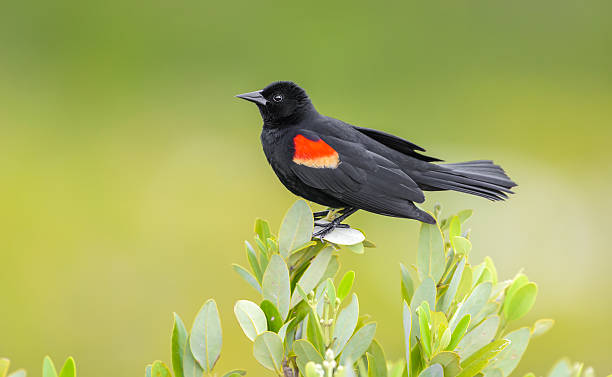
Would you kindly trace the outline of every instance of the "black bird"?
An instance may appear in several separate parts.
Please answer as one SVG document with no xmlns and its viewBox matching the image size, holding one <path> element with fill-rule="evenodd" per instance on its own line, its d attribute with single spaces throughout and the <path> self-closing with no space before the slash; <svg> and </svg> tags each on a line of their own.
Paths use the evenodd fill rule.
<svg viewBox="0 0 612 377">
<path fill-rule="evenodd" d="M 332 208 L 340 208 L 340 215 L 314 236 L 323 236 L 336 227 L 347 217 L 360 209 L 387 216 L 415 219 L 433 225 L 436 220 L 428 213 L 418 208 L 414 203 L 422 203 L 425 199 L 423 191 L 453 190 L 483 197 L 494 201 L 506 199 L 516 185 L 505 173 L 501 167 L 488 160 L 481 160 L 458 163 L 434 164 L 443 160 L 421 154 L 425 149 L 399 137 L 377 130 L 355 126 L 321 114 L 316 110 L 305 91 L 293 82 L 281 81 L 270 84 L 263 90 L 237 95 L 238 97 L 254 103 L 258 106 L 263 122 L 261 140 L 266 158 L 280 180 L 291 192 L 308 200 Z"/>
</svg>

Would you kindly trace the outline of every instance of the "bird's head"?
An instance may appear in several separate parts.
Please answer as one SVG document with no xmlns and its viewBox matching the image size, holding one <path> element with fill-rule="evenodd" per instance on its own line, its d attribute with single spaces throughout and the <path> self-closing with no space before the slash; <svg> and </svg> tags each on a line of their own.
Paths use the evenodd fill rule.
<svg viewBox="0 0 612 377">
<path fill-rule="evenodd" d="M 265 124 L 280 126 L 294 124 L 310 114 L 317 113 L 305 91 L 296 84 L 289 81 L 280 81 L 270 84 L 262 90 L 236 95 L 236 97 L 255 103 L 258 107 Z"/>
</svg>

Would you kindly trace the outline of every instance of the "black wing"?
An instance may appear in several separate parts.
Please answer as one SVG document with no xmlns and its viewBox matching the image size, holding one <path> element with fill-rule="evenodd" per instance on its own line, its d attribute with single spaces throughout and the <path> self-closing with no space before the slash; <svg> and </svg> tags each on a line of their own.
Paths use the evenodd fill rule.
<svg viewBox="0 0 612 377">
<path fill-rule="evenodd" d="M 443 161 L 443 160 L 433 157 L 423 155 L 415 151 L 420 151 L 425 152 L 425 149 L 407 140 L 385 132 L 373 129 L 355 126 L 351 126 L 356 130 L 390 148 L 409 156 L 428 162 Z"/>
<path fill-rule="evenodd" d="M 300 180 L 306 185 L 323 191 L 327 194 L 352 207 L 363 209 L 372 212 L 392 216 L 416 218 L 421 219 L 422 213 L 412 202 L 420 203 L 424 201 L 424 194 L 415 182 L 393 162 L 377 154 L 367 150 L 363 145 L 332 136 L 318 135 L 311 131 L 302 130 L 297 132 L 311 140 L 322 140 L 330 146 L 338 153 L 339 161 L 338 166 L 331 168 L 311 167 L 292 162 L 291 169 Z"/>
</svg>

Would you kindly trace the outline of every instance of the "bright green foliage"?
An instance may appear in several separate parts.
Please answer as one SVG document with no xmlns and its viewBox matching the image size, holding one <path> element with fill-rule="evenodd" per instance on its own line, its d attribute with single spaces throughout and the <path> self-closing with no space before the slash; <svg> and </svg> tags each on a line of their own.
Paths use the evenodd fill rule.
<svg viewBox="0 0 612 377">
<path fill-rule="evenodd" d="M 172 335 L 172 364 L 175 376 L 179 377 L 183 377 L 183 356 L 185 352 L 185 349 L 188 336 L 188 333 L 180 317 L 175 313 L 173 313 L 174 317 L 174 323 Z"/>
<path fill-rule="evenodd" d="M 263 366 L 279 376 L 295 377 L 508 377 L 514 371 L 532 339 L 549 331 L 555 322 L 550 319 L 537 320 L 533 326 L 510 330 L 512 322 L 524 317 L 534 305 L 538 287 L 521 272 L 511 280 L 500 280 L 492 260 L 488 256 L 481 264 L 473 265 L 468 260 L 472 245 L 464 222 L 473 214 L 469 209 L 439 221 L 439 225 L 421 224 L 416 265 L 406 267 L 401 263 L 401 290 L 405 357 L 395 362 L 387 361 L 382 347 L 375 339 L 377 324 L 360 312 L 358 295 L 351 292 L 356 272 L 348 271 L 338 281 L 339 257 L 345 251 L 363 253 L 365 247 L 374 247 L 359 230 L 344 228 L 324 240 L 312 239 L 314 225 L 312 213 L 305 201 L 297 201 L 284 218 L 277 239 L 266 220 L 256 219 L 254 247 L 246 241 L 246 256 L 250 270 L 235 264 L 233 269 L 262 296 L 258 303 L 242 299 L 235 303 L 234 312 L 239 325 L 253 345 L 253 356 Z M 221 322 L 216 302 L 211 299 L 199 311 L 189 332 L 178 315 L 174 314 L 171 360 L 174 377 L 205 377 L 220 376 L 213 369 L 220 356 L 222 341 Z M 595 377 L 592 368 L 584 368 L 583 364 L 560 360 L 546 377 Z M 47 356 L 43 362 L 43 377 L 76 377 L 75 361 L 69 356 L 58 374 L 51 359 Z M 145 377 L 172 377 L 172 372 L 161 360 L 145 367 Z M 22 369 L 8 375 L 9 360 L 0 358 L 0 377 L 27 377 Z M 231 370 L 222 377 L 244 377 L 245 371 Z M 434 212 L 438 219 L 442 210 L 438 205 Z M 356 239 L 358 244 L 346 245 Z M 536 377 L 531 373 L 523 377 Z"/>
<path fill-rule="evenodd" d="M 290 252 L 299 248 L 310 241 L 312 236 L 314 225 L 313 217 L 309 205 L 303 200 L 299 200 L 288 211 L 280 227 L 278 243 L 280 255 L 286 260 Z M 271 236 L 268 230 L 267 238 Z"/>
<path fill-rule="evenodd" d="M 265 331 L 256 337 L 253 346 L 253 353 L 258 362 L 268 369 L 275 371 L 280 374 L 282 373 L 282 364 L 284 353 L 283 342 L 279 335 L 273 332 Z"/>
<path fill-rule="evenodd" d="M 151 377 L 170 377 L 172 376 L 169 369 L 168 368 L 163 362 L 159 361 L 155 361 L 152 365 L 151 372 Z"/>
<path fill-rule="evenodd" d="M 7 373 L 9 377 L 26 377 L 26 372 L 22 369 L 16 371 L 10 374 L 8 374 L 9 366 L 10 366 L 10 362 L 9 360 L 4 358 L 0 358 L 0 377 L 7 377 Z"/>
<path fill-rule="evenodd" d="M 65 362 L 61 370 L 58 375 L 53 362 L 49 356 L 46 356 L 43 362 L 43 370 L 42 377 L 76 377 L 76 368 L 74 360 L 71 356 Z"/>
<path fill-rule="evenodd" d="M 377 324 L 360 312 L 358 295 L 351 292 L 356 272 L 348 271 L 338 280 L 339 258 L 343 252 L 350 251 L 360 254 L 373 245 L 360 231 L 348 228 L 338 229 L 323 239 L 312 239 L 314 224 L 312 213 L 306 202 L 300 200 L 291 207 L 283 220 L 277 237 L 265 220 L 256 219 L 254 243 L 245 242 L 248 269 L 234 264 L 233 269 L 262 296 L 257 301 L 239 300 L 234 307 L 235 318 L 248 339 L 253 342 L 253 356 L 262 366 L 278 376 L 299 377 L 507 377 L 513 372 L 526 350 L 531 339 L 548 331 L 554 323 L 551 319 L 539 320 L 530 328 L 511 329 L 512 322 L 525 316 L 533 306 L 537 295 L 537 286 L 521 273 L 511 280 L 501 280 L 490 257 L 475 266 L 468 261 L 472 246 L 465 222 L 472 214 L 471 210 L 462 211 L 446 219 L 440 219 L 441 208 L 437 206 L 434 213 L 440 225 L 421 224 L 415 265 L 400 265 L 403 326 L 405 357 L 395 362 L 387 360 L 383 348 L 375 339 Z M 222 339 L 218 309 L 214 301 L 209 299 L 198 314 L 190 334 L 176 313 L 172 339 L 172 363 L 175 377 L 217 376 L 212 370 L 220 354 Z M 594 377 L 592 370 L 561 361 L 547 377 Z M 158 361 L 144 369 L 147 377 L 170 377 L 170 371 L 162 362 Z M 222 377 L 244 376 L 245 371 L 233 370 Z M 69 377 L 50 374 L 43 377 Z"/>
<path fill-rule="evenodd" d="M 583 363 L 576 362 L 572 363 L 566 359 L 562 359 L 555 364 L 546 377 L 595 377 L 594 369 L 590 367 L 585 367 Z M 537 377 L 532 373 L 526 375 L 523 377 Z M 608 377 L 611 377 L 612 375 L 608 375 Z"/>
<path fill-rule="evenodd" d="M 191 334 L 189 341 L 191 350 L 194 357 L 200 366 L 206 371 L 211 371 L 220 356 L 222 341 L 221 327 L 218 310 L 215 301 L 211 299 L 207 301 L 197 315 L 192 327 Z"/>
<path fill-rule="evenodd" d="M 74 360 L 71 356 L 67 358 L 59 373 L 58 373 L 52 360 L 49 356 L 46 356 L 43 361 L 42 372 L 42 377 L 76 377 L 76 365 Z M 26 370 L 20 369 L 9 374 L 8 373 L 10 362 L 8 359 L 0 358 L 0 377 L 26 377 Z"/>
<path fill-rule="evenodd" d="M 506 377 L 513 371 L 523 355 L 532 333 L 527 328 L 511 332 L 506 331 L 511 322 L 524 316 L 532 308 L 538 287 L 529 281 L 525 275 L 520 274 L 511 282 L 499 282 L 496 269 L 490 257 L 479 265 L 471 265 L 468 259 L 472 246 L 464 223 L 472 212 L 463 212 L 440 221 L 441 226 L 422 224 L 417 261 L 417 271 L 421 282 L 407 281 L 407 272 L 402 268 L 402 295 L 405 301 L 410 300 L 410 340 L 406 352 L 410 354 L 408 377 L 416 377 L 424 373 L 430 374 L 440 372 L 439 368 L 430 369 L 436 365 L 442 366 L 444 377 L 472 377 L 483 372 L 490 376 Z M 534 334 L 549 327 L 549 323 L 539 323 Z M 411 297 L 408 286 L 417 286 Z"/>
<path fill-rule="evenodd" d="M 241 327 L 246 336 L 252 341 L 261 333 L 268 330 L 266 316 L 263 310 L 256 304 L 247 300 L 239 300 L 234 307 L 234 312 Z"/>
</svg>

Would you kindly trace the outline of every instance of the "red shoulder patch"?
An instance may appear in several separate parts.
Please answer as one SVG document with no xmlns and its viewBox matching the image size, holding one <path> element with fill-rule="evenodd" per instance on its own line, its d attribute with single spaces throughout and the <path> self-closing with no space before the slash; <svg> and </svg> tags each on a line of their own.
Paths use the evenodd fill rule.
<svg viewBox="0 0 612 377">
<path fill-rule="evenodd" d="M 311 140 L 300 134 L 298 134 L 293 139 L 295 153 L 294 151 L 293 161 L 297 164 L 303 165 L 314 168 L 336 168 L 340 162 L 338 153 L 330 146 L 321 139 L 315 141 Z"/>
</svg>

